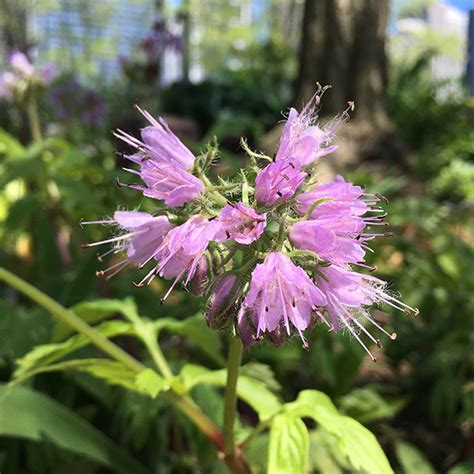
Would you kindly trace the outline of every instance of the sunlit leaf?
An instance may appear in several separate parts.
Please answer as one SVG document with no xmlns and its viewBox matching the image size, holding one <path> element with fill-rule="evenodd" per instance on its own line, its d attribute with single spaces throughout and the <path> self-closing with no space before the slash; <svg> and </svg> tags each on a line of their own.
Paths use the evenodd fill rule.
<svg viewBox="0 0 474 474">
<path fill-rule="evenodd" d="M 254 409 L 262 420 L 268 419 L 279 411 L 282 406 L 276 395 L 267 388 L 264 383 L 245 375 L 241 375 L 238 380 L 237 389 L 238 396 Z M 227 374 L 226 370 L 211 371 L 203 367 L 191 364 L 184 366 L 180 374 L 181 379 L 186 388 L 189 390 L 196 385 L 201 384 L 208 384 L 225 387 L 226 383 Z"/>
<path fill-rule="evenodd" d="M 82 334 L 78 334 L 71 337 L 64 342 L 47 344 L 37 346 L 23 357 L 17 360 L 17 368 L 14 373 L 14 378 L 24 377 L 26 373 L 44 366 L 48 365 L 65 356 L 89 344 L 90 340 Z M 114 337 L 120 335 L 133 333 L 131 324 L 123 321 L 109 321 L 96 326 L 96 330 L 105 337 Z"/>
<path fill-rule="evenodd" d="M 72 360 L 44 366 L 38 368 L 24 373 L 22 376 L 15 379 L 13 384 L 21 383 L 27 378 L 42 373 L 62 371 L 74 371 L 85 372 L 104 380 L 109 384 L 121 386 L 130 390 L 140 391 L 135 382 L 136 377 L 136 373 L 125 366 L 123 363 L 107 359 L 86 359 Z"/>
<path fill-rule="evenodd" d="M 165 389 L 169 388 L 169 382 L 158 374 L 157 372 L 149 368 L 142 370 L 136 377 L 135 380 L 135 384 L 140 391 L 154 398 Z"/>
<path fill-rule="evenodd" d="M 129 318 L 134 316 L 138 317 L 135 302 L 130 298 L 126 298 L 122 300 L 110 299 L 99 299 L 81 302 L 73 306 L 69 309 L 86 322 L 90 324 L 94 324 L 115 314 L 121 314 Z M 57 341 L 62 339 L 75 331 L 71 327 L 57 320 L 53 333 L 53 340 Z"/>
<path fill-rule="evenodd" d="M 268 454 L 268 474 L 285 474 L 289 473 L 296 474 L 304 474 L 308 460 L 309 448 L 309 438 L 307 428 L 301 419 L 289 413 L 284 413 L 277 416 L 272 420 L 270 434 L 270 438 Z"/>
<path fill-rule="evenodd" d="M 376 472 L 382 474 L 393 473 L 387 459 L 374 435 L 356 420 L 340 414 L 330 399 L 324 393 L 313 390 L 305 390 L 300 393 L 296 401 L 285 405 L 285 410 L 299 417 L 308 417 L 313 419 L 325 430 L 336 437 L 338 442 L 338 448 L 348 459 L 354 469 L 369 473 Z"/>
</svg>

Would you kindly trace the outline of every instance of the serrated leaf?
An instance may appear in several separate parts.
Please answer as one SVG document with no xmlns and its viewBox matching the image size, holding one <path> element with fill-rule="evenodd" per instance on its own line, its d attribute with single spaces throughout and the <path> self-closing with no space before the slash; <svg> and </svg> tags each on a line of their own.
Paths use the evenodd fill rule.
<svg viewBox="0 0 474 474">
<path fill-rule="evenodd" d="M 434 474 L 436 472 L 423 454 L 412 444 L 401 441 L 395 441 L 395 452 L 398 460 L 403 470 L 404 474 Z"/>
<path fill-rule="evenodd" d="M 254 409 L 259 416 L 260 420 L 265 420 L 279 412 L 282 406 L 278 398 L 266 387 L 264 383 L 245 375 L 241 375 L 238 379 L 237 388 L 238 397 L 243 400 Z M 186 364 L 179 375 L 185 387 L 189 390 L 193 387 L 199 384 L 208 384 L 225 387 L 227 379 L 227 370 L 211 371 L 201 366 L 190 364 Z"/>
<path fill-rule="evenodd" d="M 268 454 L 268 474 L 304 474 L 308 460 L 309 448 L 309 437 L 307 428 L 301 419 L 292 415 L 291 413 L 284 413 L 277 416 L 272 420 L 270 434 L 270 438 Z"/>
<path fill-rule="evenodd" d="M 37 346 L 21 358 L 17 360 L 17 368 L 12 376 L 15 378 L 23 377 L 29 372 L 50 364 L 63 357 L 89 344 L 90 340 L 82 334 L 78 334 L 71 337 L 64 342 L 47 344 Z M 131 324 L 123 321 L 107 321 L 94 328 L 101 334 L 106 337 L 114 337 L 120 335 L 133 333 L 133 329 Z"/>
<path fill-rule="evenodd" d="M 131 321 L 134 317 L 138 317 L 137 308 L 132 298 L 125 298 L 124 300 L 108 299 L 99 299 L 81 302 L 69 308 L 72 312 L 89 324 L 95 324 L 117 313 L 124 316 Z M 53 341 L 59 341 L 73 333 L 74 329 L 58 320 L 53 331 Z"/>
<path fill-rule="evenodd" d="M 147 368 L 142 371 L 136 375 L 135 382 L 138 389 L 142 392 L 152 397 L 152 398 L 156 398 L 163 390 L 168 389 L 170 385 L 168 381 L 164 378 L 160 376 L 157 372 L 149 368 Z"/>
<path fill-rule="evenodd" d="M 122 363 L 117 361 L 106 359 L 94 359 L 89 358 L 66 361 L 55 364 L 46 365 L 27 372 L 14 380 L 13 384 L 21 383 L 27 378 L 42 373 L 61 371 L 74 371 L 85 372 L 104 380 L 109 384 L 121 386 L 130 390 L 141 391 L 135 384 L 136 373 L 127 367 Z"/>
<path fill-rule="evenodd" d="M 127 454 L 125 450 L 115 444 L 102 433 L 70 410 L 62 406 L 52 399 L 40 393 L 25 387 L 10 388 L 0 384 L 0 436 L 15 437 L 37 441 L 47 441 L 57 446 L 88 458 L 111 469 L 115 472 L 142 474 L 148 472 L 140 463 Z"/>
<path fill-rule="evenodd" d="M 313 390 L 301 391 L 296 401 L 285 405 L 285 411 L 300 417 L 309 417 L 318 423 L 325 430 L 337 438 L 338 450 L 346 456 L 354 469 L 369 473 L 376 472 L 380 474 L 389 474 L 393 472 L 387 459 L 374 435 L 356 420 L 340 414 L 328 396 L 321 392 Z"/>
</svg>

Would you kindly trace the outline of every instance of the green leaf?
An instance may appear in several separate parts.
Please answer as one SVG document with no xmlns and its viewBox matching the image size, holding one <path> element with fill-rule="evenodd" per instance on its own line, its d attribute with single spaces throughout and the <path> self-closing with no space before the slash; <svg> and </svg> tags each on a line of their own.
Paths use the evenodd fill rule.
<svg viewBox="0 0 474 474">
<path fill-rule="evenodd" d="M 276 380 L 275 375 L 270 366 L 262 363 L 254 362 L 249 363 L 241 367 L 240 374 L 248 376 L 255 379 L 259 380 L 265 384 L 268 388 L 274 392 L 277 392 L 281 390 L 281 384 Z"/>
<path fill-rule="evenodd" d="M 316 471 L 315 472 L 327 474 L 341 474 L 344 472 L 342 467 L 338 461 L 339 461 L 334 455 L 331 443 L 334 439 L 334 437 L 323 430 L 318 429 L 310 432 L 309 436 L 310 442 L 310 447 L 309 451 L 310 453 L 309 464 L 310 472 Z"/>
<path fill-rule="evenodd" d="M 267 472 L 270 474 L 285 474 L 289 473 L 296 474 L 304 474 L 308 459 L 309 449 L 309 436 L 306 426 L 300 418 L 294 416 L 290 413 L 283 413 L 275 417 L 272 422 L 271 426 L 268 459 L 268 468 Z"/>
<path fill-rule="evenodd" d="M 474 457 L 472 457 L 466 461 L 456 465 L 447 472 L 447 474 L 472 474 L 474 471 Z"/>
<path fill-rule="evenodd" d="M 88 458 L 117 472 L 128 473 L 146 473 L 147 471 L 141 464 L 125 452 L 123 448 L 116 445 L 102 433 L 70 410 L 60 405 L 54 400 L 26 387 L 20 387 L 10 388 L 0 384 L 0 436 L 17 437 L 37 441 L 46 440 L 50 443 Z"/>
<path fill-rule="evenodd" d="M 318 423 L 325 430 L 337 438 L 337 447 L 348 459 L 354 469 L 369 473 L 387 474 L 393 472 L 384 453 L 374 435 L 356 420 L 340 414 L 330 399 L 324 393 L 313 390 L 301 391 L 296 401 L 285 405 L 285 411 L 300 417 L 309 417 Z"/>
<path fill-rule="evenodd" d="M 11 159 L 17 158 L 25 154 L 25 149 L 21 143 L 12 135 L 0 128 L 0 155 L 4 155 Z"/>
<path fill-rule="evenodd" d="M 21 358 L 17 360 L 17 368 L 13 374 L 14 378 L 24 377 L 29 372 L 52 363 L 61 358 L 89 344 L 90 340 L 85 336 L 81 334 L 77 334 L 63 342 L 59 343 L 46 344 L 37 346 L 31 351 Z M 123 321 L 107 321 L 95 327 L 97 331 L 106 337 L 114 337 L 120 335 L 133 333 L 131 324 Z"/>
<path fill-rule="evenodd" d="M 136 377 L 135 380 L 136 387 L 142 392 L 152 397 L 152 398 L 156 398 L 164 389 L 169 389 L 170 385 L 168 381 L 153 370 L 149 368 L 142 370 Z"/>
<path fill-rule="evenodd" d="M 138 317 L 136 306 L 132 298 L 127 298 L 123 300 L 109 299 L 99 299 L 81 302 L 71 307 L 70 310 L 79 317 L 89 324 L 95 324 L 117 313 L 121 314 L 131 321 L 133 317 Z M 58 320 L 53 331 L 53 340 L 58 341 L 64 339 L 75 331 L 69 326 Z"/>
<path fill-rule="evenodd" d="M 188 337 L 195 345 L 221 366 L 225 365 L 225 361 L 222 356 L 222 345 L 218 333 L 210 329 L 207 325 L 201 313 L 183 320 L 178 320 L 170 318 L 162 318 L 153 322 L 155 329 L 158 335 L 162 330 L 168 330 L 174 333 Z"/>
<path fill-rule="evenodd" d="M 405 404 L 405 400 L 399 399 L 388 401 L 383 398 L 374 390 L 370 388 L 362 388 L 354 390 L 340 399 L 338 404 L 345 413 L 361 422 L 366 423 L 376 420 L 393 417 L 398 411 L 402 409 Z"/>
<path fill-rule="evenodd" d="M 280 411 L 282 406 L 277 396 L 268 389 L 263 382 L 242 374 L 238 379 L 237 388 L 237 395 L 257 412 L 261 421 L 269 418 Z M 226 370 L 210 371 L 203 367 L 191 364 L 184 366 L 180 374 L 181 379 L 185 387 L 189 390 L 196 385 L 201 384 L 209 384 L 224 387 L 226 383 L 227 374 Z"/>
<path fill-rule="evenodd" d="M 434 474 L 436 472 L 425 457 L 414 445 L 401 441 L 395 441 L 395 452 L 398 460 L 405 474 Z"/>
<path fill-rule="evenodd" d="M 15 379 L 13 385 L 21 383 L 26 379 L 30 377 L 41 373 L 72 370 L 76 371 L 85 372 L 102 379 L 111 384 L 121 386 L 131 390 L 140 390 L 135 383 L 136 373 L 125 366 L 123 363 L 107 359 L 94 359 L 88 358 L 84 359 L 72 360 L 44 366 L 25 372 L 22 376 Z"/>
</svg>

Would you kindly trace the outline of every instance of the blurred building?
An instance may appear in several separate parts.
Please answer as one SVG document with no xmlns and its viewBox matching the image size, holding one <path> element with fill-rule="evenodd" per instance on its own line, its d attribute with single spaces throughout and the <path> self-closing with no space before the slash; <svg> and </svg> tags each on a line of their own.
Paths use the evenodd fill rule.
<svg viewBox="0 0 474 474">
<path fill-rule="evenodd" d="M 407 57 L 411 54 L 418 55 L 424 51 L 431 50 L 437 52 L 431 61 L 431 70 L 434 78 L 443 81 L 458 80 L 463 77 L 466 71 L 468 27 L 469 14 L 456 6 L 439 1 L 432 3 L 411 15 L 403 16 L 395 22 L 392 29 L 395 39 L 392 43 L 392 51 L 395 56 Z"/>
</svg>

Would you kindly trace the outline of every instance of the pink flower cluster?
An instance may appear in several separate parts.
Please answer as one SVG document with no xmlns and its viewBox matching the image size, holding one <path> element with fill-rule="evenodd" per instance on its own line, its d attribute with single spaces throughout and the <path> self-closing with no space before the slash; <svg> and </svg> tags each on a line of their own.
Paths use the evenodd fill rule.
<svg viewBox="0 0 474 474">
<path fill-rule="evenodd" d="M 320 97 L 317 93 L 301 113 L 291 109 L 274 159 L 260 171 L 241 170 L 242 181 L 213 183 L 205 174 L 212 164 L 215 153 L 209 152 L 197 157 L 177 138 L 162 118 L 156 120 L 148 113 L 139 109 L 151 125 L 141 130 L 141 140 L 119 130 L 115 135 L 134 149 L 134 153 L 124 156 L 137 167 L 126 169 L 139 177 L 143 183 L 127 185 L 165 204 L 155 215 L 136 211 L 117 211 L 112 219 L 90 223 L 113 224 L 117 229 L 117 236 L 88 246 L 112 243 L 112 249 L 102 255 L 122 253 L 125 257 L 98 274 L 110 277 L 129 265 L 150 268 L 138 286 L 148 284 L 158 275 L 173 282 L 164 300 L 179 281 L 199 293 L 204 300 L 206 319 L 211 327 L 234 326 L 247 347 L 267 336 L 276 345 L 281 344 L 295 331 L 307 346 L 304 332 L 320 320 L 334 331 L 348 330 L 373 358 L 361 335 L 379 344 L 366 327 L 368 322 L 392 339 L 396 336 L 383 329 L 367 311 L 372 304 L 383 303 L 406 312 L 418 312 L 387 293 L 385 282 L 357 269 L 375 270 L 364 262 L 370 241 L 387 233 L 367 230 L 372 227 L 385 226 L 383 210 L 378 206 L 383 196 L 365 193 L 363 189 L 339 177 L 329 183 L 317 185 L 310 179 L 318 160 L 337 149 L 331 144 L 336 128 L 346 119 L 344 115 L 322 129 L 314 124 L 314 118 Z"/>
<path fill-rule="evenodd" d="M 56 72 L 54 66 L 48 63 L 39 68 L 35 68 L 24 53 L 19 51 L 14 51 L 9 55 L 8 62 L 9 69 L 0 74 L 0 98 L 10 102 L 23 100 L 23 96 L 27 93 L 27 89 L 42 87 L 46 86 L 54 79 Z"/>
</svg>

